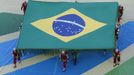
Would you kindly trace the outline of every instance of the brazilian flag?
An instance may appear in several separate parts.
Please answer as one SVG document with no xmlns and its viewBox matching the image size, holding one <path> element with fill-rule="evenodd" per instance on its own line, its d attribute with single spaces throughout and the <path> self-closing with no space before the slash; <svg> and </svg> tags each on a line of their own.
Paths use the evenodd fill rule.
<svg viewBox="0 0 134 75">
<path fill-rule="evenodd" d="M 92 3 L 77 3 L 57 2 L 45 2 L 31 1 L 28 3 L 28 7 L 24 18 L 24 21 L 20 36 L 18 45 L 18 49 L 61 49 L 59 48 L 68 49 L 111 49 L 115 48 L 115 43 L 114 32 L 117 16 L 117 11 L 118 3 L 114 2 L 110 2 Z"/>
</svg>

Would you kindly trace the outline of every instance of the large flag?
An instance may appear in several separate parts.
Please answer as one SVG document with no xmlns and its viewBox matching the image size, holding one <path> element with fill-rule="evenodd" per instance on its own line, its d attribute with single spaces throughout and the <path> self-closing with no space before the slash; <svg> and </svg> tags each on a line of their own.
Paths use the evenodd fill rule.
<svg viewBox="0 0 134 75">
<path fill-rule="evenodd" d="M 75 9 L 73 8 L 71 8 L 66 11 L 58 15 L 48 18 L 38 20 L 32 23 L 31 24 L 44 32 L 49 34 L 65 42 L 68 42 L 76 38 L 78 38 L 86 34 L 90 34 L 89 33 L 94 31 L 104 26 L 105 25 L 107 24 L 105 23 L 103 23 L 95 20 L 81 13 Z"/>
<path fill-rule="evenodd" d="M 116 22 L 117 14 L 117 9 L 118 5 L 116 2 L 92 3 L 76 3 L 56 2 L 46 2 L 30 1 L 28 5 L 28 6 L 24 19 L 23 27 L 22 28 L 18 45 L 18 48 L 21 49 L 29 48 L 30 49 L 57 49 L 61 48 L 74 49 L 110 49 L 115 48 L 115 46 L 114 31 Z"/>
</svg>

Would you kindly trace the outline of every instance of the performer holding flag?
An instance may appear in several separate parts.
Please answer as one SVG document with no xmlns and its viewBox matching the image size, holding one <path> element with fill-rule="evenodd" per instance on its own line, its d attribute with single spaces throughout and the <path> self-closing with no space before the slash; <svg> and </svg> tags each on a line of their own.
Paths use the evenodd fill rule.
<svg viewBox="0 0 134 75">
<path fill-rule="evenodd" d="M 25 0 L 22 4 L 21 9 L 24 13 L 24 15 L 27 7 L 27 2 Z"/>
<path fill-rule="evenodd" d="M 114 50 L 113 54 L 113 58 L 114 68 L 117 64 L 118 66 L 120 62 L 120 52 L 117 48 L 116 50 Z"/>
<path fill-rule="evenodd" d="M 124 9 L 122 5 L 119 5 L 118 10 L 118 27 L 120 25 L 120 21 L 121 21 Z"/>
<path fill-rule="evenodd" d="M 66 51 L 62 51 L 60 55 L 60 58 L 62 62 L 63 66 L 63 71 L 66 71 L 66 68 L 68 59 L 68 55 Z"/>
<path fill-rule="evenodd" d="M 13 54 L 12 52 L 13 56 L 13 60 L 14 68 L 16 68 L 17 56 L 17 52 L 15 48 L 13 50 Z"/>
</svg>

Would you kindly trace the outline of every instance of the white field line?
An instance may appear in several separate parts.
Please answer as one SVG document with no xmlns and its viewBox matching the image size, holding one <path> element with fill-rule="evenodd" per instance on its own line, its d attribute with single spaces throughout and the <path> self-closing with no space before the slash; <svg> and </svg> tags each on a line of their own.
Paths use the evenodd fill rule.
<svg viewBox="0 0 134 75">
<path fill-rule="evenodd" d="M 20 33 L 19 31 L 12 33 L 0 36 L 0 43 L 4 42 L 18 38 Z"/>
</svg>

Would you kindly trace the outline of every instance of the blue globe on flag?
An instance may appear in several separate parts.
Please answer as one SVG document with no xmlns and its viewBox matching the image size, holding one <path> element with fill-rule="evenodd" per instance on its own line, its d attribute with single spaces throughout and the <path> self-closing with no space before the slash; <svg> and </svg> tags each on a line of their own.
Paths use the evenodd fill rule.
<svg viewBox="0 0 134 75">
<path fill-rule="evenodd" d="M 83 19 L 79 16 L 75 14 L 67 14 L 69 15 L 65 15 L 60 17 L 55 20 L 54 21 L 52 27 L 53 25 L 53 28 L 54 32 L 62 36 L 72 36 L 78 34 L 83 31 L 85 27 L 85 23 Z"/>
</svg>

